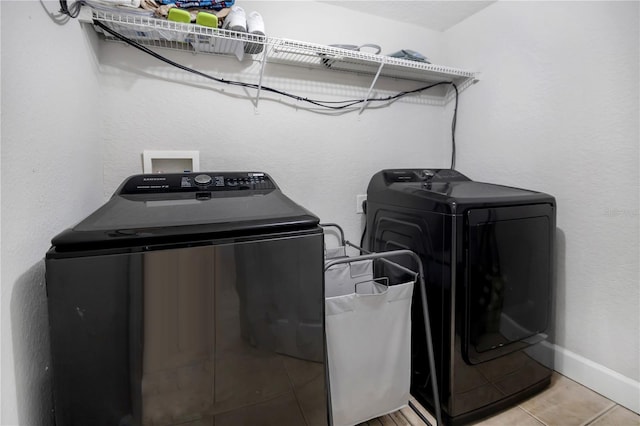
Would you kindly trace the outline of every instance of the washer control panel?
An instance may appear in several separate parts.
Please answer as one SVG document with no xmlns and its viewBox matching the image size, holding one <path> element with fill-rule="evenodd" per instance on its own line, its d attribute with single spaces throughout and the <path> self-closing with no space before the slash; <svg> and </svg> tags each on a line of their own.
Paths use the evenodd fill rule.
<svg viewBox="0 0 640 426">
<path fill-rule="evenodd" d="M 152 174 L 131 176 L 123 185 L 118 193 L 123 195 L 130 194 L 161 193 L 166 193 L 208 191 L 270 190 L 277 189 L 275 182 L 266 173 L 260 172 L 200 172 L 198 173 Z"/>
</svg>

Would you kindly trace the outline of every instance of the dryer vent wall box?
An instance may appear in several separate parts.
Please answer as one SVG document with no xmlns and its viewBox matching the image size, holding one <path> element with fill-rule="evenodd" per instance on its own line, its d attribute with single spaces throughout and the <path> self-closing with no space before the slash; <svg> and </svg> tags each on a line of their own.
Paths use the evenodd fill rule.
<svg viewBox="0 0 640 426">
<path fill-rule="evenodd" d="M 243 425 L 247 418 L 260 419 L 262 425 L 329 425 L 325 361 L 323 271 L 323 233 L 317 217 L 285 196 L 268 174 L 259 172 L 147 174 L 128 178 L 105 205 L 74 227 L 54 237 L 46 258 L 46 280 L 51 346 L 55 423 L 59 425 L 182 425 L 194 419 L 205 424 Z"/>
<path fill-rule="evenodd" d="M 199 159 L 199 151 L 161 151 L 145 150 L 143 153 L 143 173 L 149 174 L 154 173 L 172 173 L 197 172 L 200 170 Z"/>
</svg>

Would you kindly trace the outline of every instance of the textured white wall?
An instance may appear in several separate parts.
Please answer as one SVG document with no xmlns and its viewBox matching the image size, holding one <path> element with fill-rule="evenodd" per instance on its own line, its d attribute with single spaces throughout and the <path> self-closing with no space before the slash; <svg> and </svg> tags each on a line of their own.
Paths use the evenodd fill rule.
<svg viewBox="0 0 640 426">
<path fill-rule="evenodd" d="M 556 196 L 558 207 L 558 272 L 556 341 L 559 346 L 616 372 L 635 382 L 634 409 L 640 409 L 638 382 L 640 378 L 639 212 L 639 51 L 639 2 L 497 2 L 446 32 L 444 49 L 451 64 L 481 71 L 481 82 L 464 94 L 464 109 L 459 118 L 459 149 L 458 168 L 476 180 L 492 181 L 539 190 Z"/>
<path fill-rule="evenodd" d="M 86 35 L 75 21 L 63 26 L 54 22 L 47 14 L 59 8 L 59 2 L 15 1 L 1 1 L 1 74 L 2 136 L 1 159 L 2 226 L 0 324 L 0 425 L 49 425 L 51 399 L 47 368 L 49 356 L 43 257 L 53 236 L 88 214 L 102 202 L 102 165 L 99 129 L 99 104 L 96 99 L 98 91 L 94 54 Z"/>
</svg>

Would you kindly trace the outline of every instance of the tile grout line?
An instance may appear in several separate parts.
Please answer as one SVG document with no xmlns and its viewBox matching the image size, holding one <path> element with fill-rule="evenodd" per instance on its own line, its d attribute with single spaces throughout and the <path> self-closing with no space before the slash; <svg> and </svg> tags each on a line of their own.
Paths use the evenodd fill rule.
<svg viewBox="0 0 640 426">
<path fill-rule="evenodd" d="M 597 420 L 598 418 L 602 417 L 618 405 L 612 402 L 613 405 L 608 407 L 597 413 L 591 418 L 581 423 L 580 426 L 586 426 L 591 424 Z M 529 415 L 534 418 L 543 425 L 548 426 L 552 426 L 522 406 L 518 405 L 517 407 L 523 410 Z"/>
<path fill-rule="evenodd" d="M 544 421 L 531 412 L 521 405 L 517 405 L 518 409 L 519 408 L 532 417 L 537 421 L 543 425 L 548 426 Z"/>
<path fill-rule="evenodd" d="M 521 410 L 525 413 L 532 418 L 541 425 L 548 426 L 545 422 L 540 419 L 527 410 L 521 406 L 519 405 L 518 405 L 515 407 Z"/>
<path fill-rule="evenodd" d="M 597 414 L 591 419 L 581 424 L 581 426 L 584 426 L 592 424 L 597 420 L 603 417 L 618 406 L 618 404 L 612 403 L 614 404 L 610 407 L 603 410 L 599 413 Z"/>
</svg>

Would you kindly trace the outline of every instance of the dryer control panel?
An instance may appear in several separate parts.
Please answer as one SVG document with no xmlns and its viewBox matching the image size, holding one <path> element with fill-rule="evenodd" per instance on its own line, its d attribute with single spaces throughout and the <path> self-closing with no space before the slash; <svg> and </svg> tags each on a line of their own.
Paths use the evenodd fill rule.
<svg viewBox="0 0 640 426">
<path fill-rule="evenodd" d="M 384 178 L 387 184 L 402 182 L 446 182 L 467 181 L 471 180 L 461 173 L 452 169 L 394 169 L 392 170 L 384 170 L 383 172 Z"/>
<path fill-rule="evenodd" d="M 218 191 L 271 190 L 278 189 L 275 183 L 267 173 L 259 172 L 200 172 L 196 173 L 148 174 L 132 176 L 125 182 L 117 192 L 119 195 L 142 194 L 174 193 L 206 191 Z"/>
</svg>

